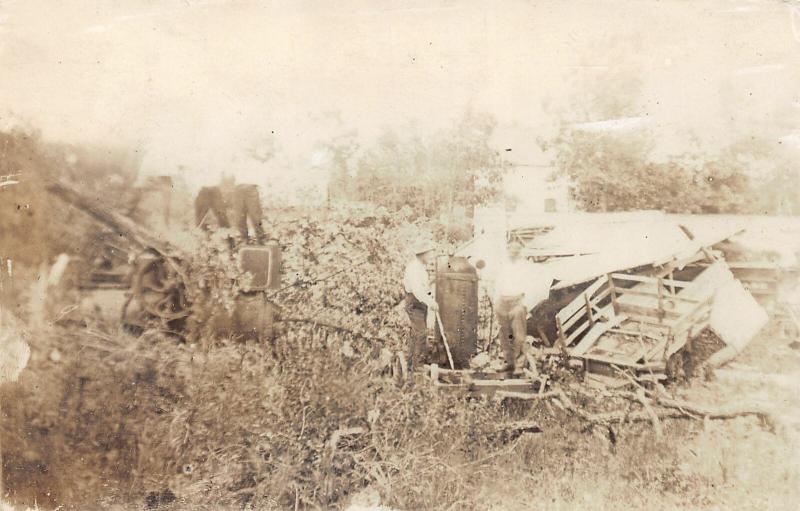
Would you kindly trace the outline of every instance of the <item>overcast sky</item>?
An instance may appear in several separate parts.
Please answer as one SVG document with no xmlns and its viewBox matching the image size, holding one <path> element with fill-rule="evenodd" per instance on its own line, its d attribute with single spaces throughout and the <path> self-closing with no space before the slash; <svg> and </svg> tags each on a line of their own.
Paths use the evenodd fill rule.
<svg viewBox="0 0 800 511">
<path fill-rule="evenodd" d="M 41 128 L 47 137 L 67 141 L 134 144 L 146 150 L 151 166 L 160 168 L 183 164 L 200 171 L 233 164 L 257 174 L 265 165 L 248 158 L 246 149 L 256 147 L 272 135 L 283 153 L 267 167 L 309 167 L 315 142 L 354 127 L 366 144 L 386 125 L 405 129 L 413 119 L 422 135 L 449 125 L 467 108 L 493 113 L 500 123 L 497 146 L 514 146 L 515 153 L 536 159 L 534 138 L 551 134 L 560 122 L 595 123 L 618 113 L 640 120 L 584 126 L 622 130 L 651 129 L 663 154 L 682 151 L 695 136 L 700 139 L 696 149 L 710 153 L 751 130 L 776 141 L 800 129 L 800 4 L 775 0 L 463 1 L 305 1 L 267 2 L 176 0 L 39 1 L 0 0 L 0 114 L 16 116 Z M 615 110 L 596 98 L 611 93 L 631 100 Z"/>
</svg>

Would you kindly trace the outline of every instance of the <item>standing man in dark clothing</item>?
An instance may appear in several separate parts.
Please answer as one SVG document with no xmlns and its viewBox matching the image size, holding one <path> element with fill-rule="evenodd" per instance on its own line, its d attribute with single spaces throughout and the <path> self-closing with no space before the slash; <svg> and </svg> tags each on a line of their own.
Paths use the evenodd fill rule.
<svg viewBox="0 0 800 511">
<path fill-rule="evenodd" d="M 261 243 L 266 242 L 266 235 L 262 225 L 263 219 L 263 211 L 260 199 L 259 190 L 257 184 L 239 184 L 235 186 L 233 194 L 233 204 L 234 219 L 241 238 L 245 241 L 249 239 L 248 232 L 248 218 L 253 226 L 256 242 Z"/>
<path fill-rule="evenodd" d="M 409 339 L 408 370 L 409 378 L 413 378 L 413 372 L 421 349 L 426 342 L 428 330 L 427 325 L 427 315 L 429 310 L 434 313 L 438 312 L 439 307 L 434 298 L 427 270 L 427 266 L 436 260 L 435 244 L 427 242 L 419 244 L 414 250 L 414 257 L 405 268 L 404 279 L 404 289 L 406 293 L 405 306 L 411 325 L 411 338 Z"/>
<path fill-rule="evenodd" d="M 216 218 L 217 222 L 221 228 L 230 228 L 230 224 L 226 210 L 226 204 L 219 186 L 207 186 L 200 189 L 194 203 L 196 227 L 207 228 L 208 214 L 213 212 Z"/>
</svg>

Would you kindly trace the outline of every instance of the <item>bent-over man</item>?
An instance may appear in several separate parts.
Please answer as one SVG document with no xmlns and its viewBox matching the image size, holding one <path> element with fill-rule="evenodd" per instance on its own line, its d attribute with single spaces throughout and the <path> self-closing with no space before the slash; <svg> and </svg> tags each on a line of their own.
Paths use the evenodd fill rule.
<svg viewBox="0 0 800 511">
<path fill-rule="evenodd" d="M 409 378 L 413 378 L 413 371 L 419 356 L 420 350 L 427 338 L 427 319 L 428 309 L 435 313 L 439 309 L 432 292 L 430 278 L 427 271 L 427 266 L 435 261 L 436 254 L 434 243 L 425 242 L 417 245 L 414 250 L 414 257 L 406 266 L 404 276 L 404 288 L 406 293 L 405 302 L 405 308 L 411 324 L 411 336 L 409 340 L 408 361 L 408 368 Z"/>
</svg>

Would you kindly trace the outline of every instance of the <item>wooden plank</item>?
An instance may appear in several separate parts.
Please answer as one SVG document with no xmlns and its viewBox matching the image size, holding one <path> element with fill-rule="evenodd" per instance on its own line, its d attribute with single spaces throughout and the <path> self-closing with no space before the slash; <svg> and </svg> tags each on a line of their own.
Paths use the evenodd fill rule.
<svg viewBox="0 0 800 511">
<path fill-rule="evenodd" d="M 562 325 L 560 318 L 556 317 L 556 321 L 558 341 L 560 343 L 564 346 L 566 346 L 566 339 L 563 326 Z"/>
<path fill-rule="evenodd" d="M 659 311 L 657 297 L 647 297 L 628 295 L 623 294 L 619 296 L 618 303 L 623 310 L 626 306 L 642 307 L 657 312 Z M 664 308 L 676 314 L 681 315 L 699 306 L 699 303 L 676 301 L 669 301 Z"/>
<path fill-rule="evenodd" d="M 658 298 L 658 293 L 654 291 L 650 291 L 638 288 L 636 286 L 632 288 L 618 288 L 619 295 L 626 295 L 647 297 Z M 667 301 L 686 303 L 701 303 L 701 300 L 694 298 L 688 298 L 678 295 L 664 294 L 663 299 Z"/>
<path fill-rule="evenodd" d="M 628 303 L 624 303 L 620 305 L 620 312 L 623 313 L 634 314 L 654 318 L 661 320 L 665 318 L 672 318 L 676 319 L 682 317 L 678 312 L 665 310 L 662 311 L 648 307 L 637 305 L 633 305 Z"/>
<path fill-rule="evenodd" d="M 609 330 L 623 323 L 628 317 L 624 315 L 612 315 L 609 321 L 605 322 L 600 322 L 586 334 L 576 346 L 570 350 L 570 355 L 579 356 L 583 354 L 594 345 L 601 336 Z M 610 312 L 609 307 L 606 307 L 603 311 Z"/>
<path fill-rule="evenodd" d="M 583 294 L 585 300 L 585 304 L 587 317 L 590 327 L 595 325 L 595 321 L 592 310 L 592 305 L 590 301 L 587 293 Z"/>
<path fill-rule="evenodd" d="M 689 339 L 688 335 L 683 335 L 683 334 L 675 337 L 669 345 L 668 343 L 666 355 L 668 359 L 670 357 L 685 346 Z"/>
<path fill-rule="evenodd" d="M 588 384 L 604 389 L 616 389 L 632 385 L 632 383 L 625 379 L 621 378 L 603 375 L 592 373 L 588 373 L 585 379 Z"/>
<path fill-rule="evenodd" d="M 573 326 L 581 320 L 586 315 L 592 314 L 591 312 L 584 302 L 581 306 L 577 313 L 575 314 L 569 319 L 562 323 L 563 331 L 567 331 Z M 588 299 L 588 301 L 593 311 L 599 311 L 599 302 L 608 296 L 610 292 L 606 288 L 595 298 Z M 580 299 L 580 296 L 576 298 Z"/>
<path fill-rule="evenodd" d="M 616 333 L 633 336 L 641 336 L 649 338 L 653 340 L 660 341 L 663 337 L 652 334 L 648 332 L 632 330 L 616 329 L 611 328 L 608 332 Z"/>
<path fill-rule="evenodd" d="M 693 325 L 708 320 L 711 316 L 711 306 L 708 305 L 691 312 L 682 317 L 675 322 L 672 327 L 673 333 L 682 332 L 691 329 Z"/>
<path fill-rule="evenodd" d="M 702 316 L 706 314 L 710 314 L 713 300 L 713 296 L 710 296 L 696 307 L 681 315 L 673 324 L 672 328 L 677 331 L 686 330 L 690 328 L 692 323 L 701 320 L 697 317 Z"/>
<path fill-rule="evenodd" d="M 568 320 L 561 325 L 564 331 L 565 332 L 571 329 L 575 324 L 584 319 L 585 313 L 583 307 L 580 312 L 575 314 Z"/>
<path fill-rule="evenodd" d="M 662 328 L 669 329 L 673 322 L 659 322 L 657 318 L 652 317 L 635 313 L 630 311 L 622 313 L 627 315 L 631 321 L 634 321 L 640 323 Z"/>
<path fill-rule="evenodd" d="M 607 274 L 606 276 L 608 283 L 609 289 L 611 296 L 612 304 L 615 315 L 619 315 L 620 311 L 618 302 L 616 289 L 614 284 L 613 279 L 611 274 Z"/>
<path fill-rule="evenodd" d="M 615 273 L 610 275 L 613 279 L 624 280 L 654 284 L 658 279 L 653 277 L 625 274 Z M 681 288 L 688 287 L 692 282 L 681 281 L 670 279 L 661 279 L 663 283 L 675 287 L 679 287 Z"/>
<path fill-rule="evenodd" d="M 435 371 L 437 374 L 446 375 L 472 375 L 476 373 L 476 371 L 471 369 L 460 369 L 458 370 L 441 367 L 435 364 L 431 364 L 430 366 L 424 366 L 428 371 L 432 371 L 436 365 Z"/>
<path fill-rule="evenodd" d="M 584 305 L 583 301 L 579 295 L 557 313 L 556 317 L 561 319 L 562 323 L 563 324 L 582 308 Z M 603 277 L 601 277 L 583 291 L 591 298 L 606 282 Z"/>
<path fill-rule="evenodd" d="M 576 328 L 566 339 L 565 345 L 568 346 L 573 342 L 585 331 L 589 328 L 589 323 L 585 322 Z"/>
<path fill-rule="evenodd" d="M 665 338 L 661 340 L 647 352 L 644 356 L 646 362 L 653 362 L 659 360 L 663 360 L 665 363 L 664 356 L 665 350 L 669 340 Z"/>
<path fill-rule="evenodd" d="M 599 306 L 599 303 L 605 299 L 606 298 L 610 296 L 610 291 L 608 287 L 605 287 L 593 297 L 591 298 L 591 302 L 595 305 Z"/>
<path fill-rule="evenodd" d="M 767 271 L 779 271 L 780 267 L 774 263 L 766 261 L 757 261 L 753 262 L 743 261 L 735 261 L 731 262 L 728 262 L 728 266 L 733 270 L 738 269 L 747 269 Z"/>
<path fill-rule="evenodd" d="M 672 326 L 673 330 L 679 330 L 688 329 L 692 323 L 698 321 L 704 317 L 710 315 L 711 307 L 711 303 L 704 303 L 699 305 L 695 308 L 689 311 L 688 311 L 675 321 Z"/>
<path fill-rule="evenodd" d="M 520 386 L 528 386 L 533 387 L 533 381 L 529 379 L 517 378 L 511 378 L 513 379 L 497 380 L 475 380 L 470 383 L 476 388 L 486 388 L 490 387 L 495 388 L 502 388 Z"/>
<path fill-rule="evenodd" d="M 631 368 L 638 370 L 645 371 L 651 370 L 654 371 L 665 370 L 665 364 L 663 363 L 650 362 L 642 363 L 631 363 L 618 360 L 600 355 L 587 354 L 579 357 L 590 361 L 599 362 L 610 365 L 614 365 L 622 367 Z"/>
</svg>

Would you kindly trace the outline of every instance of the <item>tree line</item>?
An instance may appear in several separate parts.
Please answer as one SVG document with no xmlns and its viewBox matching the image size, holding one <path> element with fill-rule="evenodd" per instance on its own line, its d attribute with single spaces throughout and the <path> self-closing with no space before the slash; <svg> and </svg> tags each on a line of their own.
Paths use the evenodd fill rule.
<svg viewBox="0 0 800 511">
<path fill-rule="evenodd" d="M 702 155 L 686 152 L 667 159 L 653 159 L 654 141 L 645 133 L 622 136 L 613 133 L 593 132 L 564 128 L 554 139 L 540 142 L 542 148 L 554 154 L 555 175 L 568 177 L 572 185 L 571 193 L 579 209 L 597 212 L 651 209 L 674 213 L 711 214 L 800 214 L 800 166 L 790 159 L 776 156 L 777 152 L 767 140 L 751 137 L 734 141 L 717 153 Z"/>
</svg>

